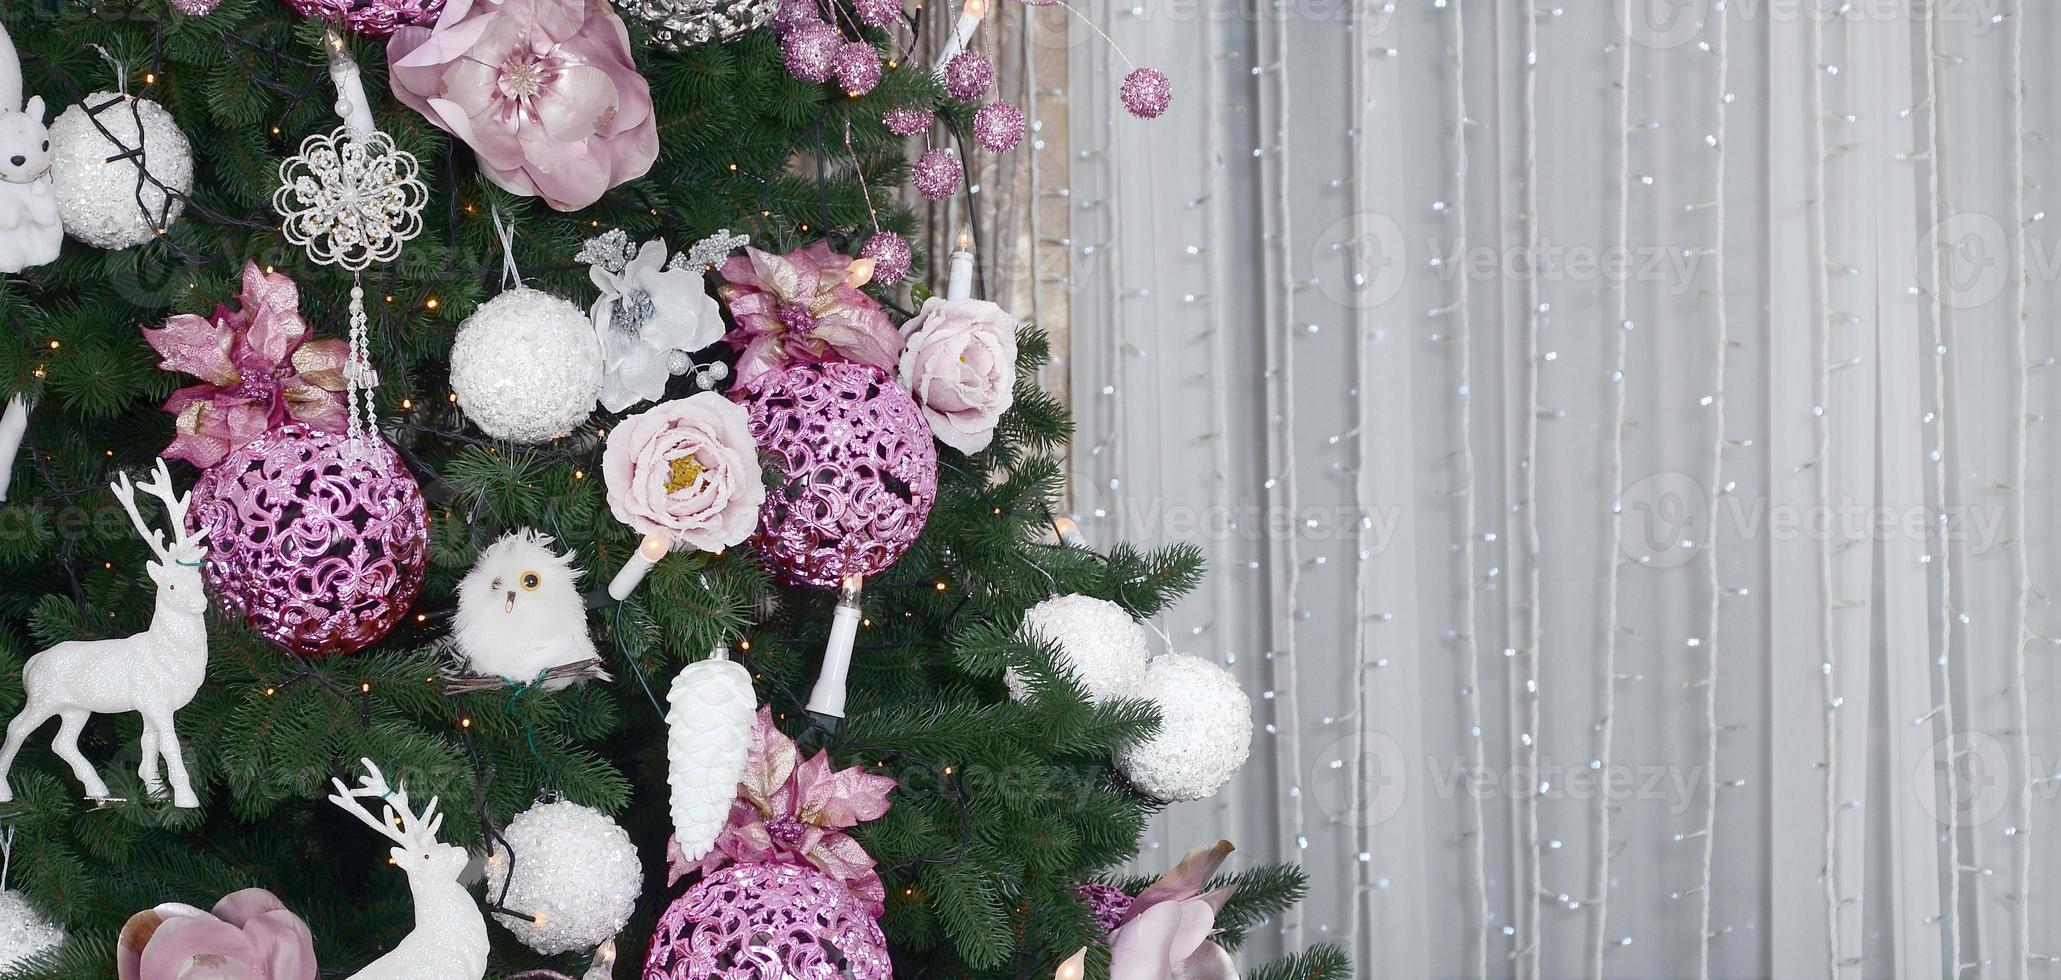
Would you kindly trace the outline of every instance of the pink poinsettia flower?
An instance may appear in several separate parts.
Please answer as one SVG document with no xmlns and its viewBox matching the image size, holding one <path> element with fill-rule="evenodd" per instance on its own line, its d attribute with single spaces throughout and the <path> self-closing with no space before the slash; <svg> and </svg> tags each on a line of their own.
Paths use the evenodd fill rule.
<svg viewBox="0 0 2061 980">
<path fill-rule="evenodd" d="M 607 0 L 450 0 L 433 28 L 402 27 L 388 41 L 391 86 L 398 99 L 473 148 L 488 179 L 514 194 L 541 197 L 556 210 L 571 211 L 591 205 L 611 188 L 646 174 L 657 158 L 658 142 L 649 85 L 634 63 L 627 29 Z"/>
<path fill-rule="evenodd" d="M 123 929 L 116 949 L 119 980 L 315 980 L 318 971 L 310 932 L 305 923 L 267 890 L 252 887 L 227 895 L 209 911 L 178 903 L 165 903 L 132 916 Z"/>
<path fill-rule="evenodd" d="M 743 353 L 737 365 L 739 383 L 748 383 L 760 374 L 791 364 L 843 359 L 894 371 L 904 343 L 883 309 L 860 289 L 871 277 L 873 262 L 835 253 L 826 242 L 819 242 L 782 256 L 749 247 L 725 262 L 719 271 L 726 282 L 718 291 L 737 326 L 723 338 Z"/>
<path fill-rule="evenodd" d="M 286 421 L 298 421 L 322 431 L 344 431 L 347 418 L 344 370 L 349 345 L 342 339 L 310 340 L 311 327 L 299 313 L 297 285 L 283 274 L 265 273 L 254 263 L 246 263 L 237 309 L 219 305 L 211 319 L 193 314 L 174 315 L 160 328 L 144 328 L 144 336 L 161 357 L 159 368 L 196 376 L 202 383 L 174 391 L 162 408 L 176 417 L 174 440 L 162 455 L 206 467 Z"/>
<path fill-rule="evenodd" d="M 871 856 L 843 830 L 883 815 L 889 808 L 888 793 L 897 785 L 893 777 L 866 773 L 861 767 L 832 770 L 827 751 L 802 760 L 797 745 L 773 725 L 769 708 L 761 707 L 753 730 L 746 763 L 727 826 L 719 834 L 711 851 L 698 862 L 685 862 L 675 842 L 668 842 L 669 885 L 695 870 L 705 874 L 730 863 L 774 863 L 809 864 L 843 883 L 877 917 L 884 909 L 885 892 Z"/>
</svg>

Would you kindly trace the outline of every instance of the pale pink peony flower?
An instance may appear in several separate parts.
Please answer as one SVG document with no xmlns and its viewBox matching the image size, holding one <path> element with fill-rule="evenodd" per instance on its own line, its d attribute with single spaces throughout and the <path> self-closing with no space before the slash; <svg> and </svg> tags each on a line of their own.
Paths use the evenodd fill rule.
<svg viewBox="0 0 2061 980">
<path fill-rule="evenodd" d="M 737 326 L 723 338 L 743 353 L 737 365 L 739 383 L 748 383 L 760 374 L 792 364 L 845 360 L 892 370 L 903 345 L 885 311 L 859 288 L 870 280 L 874 260 L 857 260 L 833 251 L 827 243 L 819 242 L 782 256 L 749 247 L 726 261 L 719 271 L 726 282 L 718 291 Z"/>
<path fill-rule="evenodd" d="M 747 409 L 714 392 L 705 392 L 663 403 L 622 421 L 609 434 L 602 461 L 609 505 L 616 518 L 640 533 L 666 532 L 673 550 L 715 551 L 742 543 L 755 528 L 765 493 L 756 447 L 749 431 Z"/>
<path fill-rule="evenodd" d="M 646 174 L 657 158 L 658 142 L 649 87 L 633 61 L 627 30 L 607 0 L 451 0 L 433 28 L 403 27 L 388 42 L 391 87 L 398 99 L 472 147 L 487 177 L 512 193 L 541 197 L 552 207 L 565 212 L 591 205 L 611 188 Z"/>
<path fill-rule="evenodd" d="M 989 445 L 1000 417 L 1013 405 L 1016 355 L 1015 318 L 992 302 L 971 299 L 947 300 L 932 298 L 903 327 L 905 345 L 900 361 L 900 381 L 913 395 L 940 442 L 966 453 L 978 452 Z"/>
<path fill-rule="evenodd" d="M 116 950 L 119 980 L 316 980 L 317 966 L 309 927 L 265 889 L 249 888 L 225 896 L 210 912 L 178 903 L 166 903 L 133 915 L 121 932 Z"/>
</svg>

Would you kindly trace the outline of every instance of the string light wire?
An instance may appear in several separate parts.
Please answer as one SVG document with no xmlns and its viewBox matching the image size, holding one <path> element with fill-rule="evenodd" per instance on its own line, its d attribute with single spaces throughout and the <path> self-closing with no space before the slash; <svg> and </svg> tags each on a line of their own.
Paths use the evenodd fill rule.
<svg viewBox="0 0 2061 980">
<path fill-rule="evenodd" d="M 1518 478 L 1518 509 L 1522 511 L 1522 547 L 1516 553 L 1523 563 L 1522 638 L 1512 666 L 1520 681 L 1510 690 L 1519 707 L 1517 754 L 1521 771 L 1538 774 L 1541 698 L 1538 667 L 1542 639 L 1540 541 L 1536 502 L 1540 399 L 1540 337 L 1544 319 L 1537 274 L 1524 276 L 1521 291 L 1527 306 L 1522 339 L 1524 367 L 1522 446 Z M 1519 28 L 1523 62 L 1520 76 L 1522 181 L 1519 196 L 1527 265 L 1535 269 L 1539 248 L 1537 69 L 1537 0 L 1523 0 Z M 1521 923 L 1515 952 L 1518 978 L 1538 978 L 1542 948 L 1541 924 L 1542 866 L 1538 799 L 1544 787 L 1521 793 L 1516 831 L 1524 864 L 1518 883 Z"/>
<path fill-rule="evenodd" d="M 1705 494 L 1715 510 L 1717 497 L 1724 493 L 1725 401 L 1726 367 L 1730 340 L 1727 310 L 1726 243 L 1726 162 L 1729 68 L 1729 43 L 1726 8 L 1720 3 L 1713 12 L 1715 69 L 1717 93 L 1712 146 L 1714 150 L 1712 275 L 1714 335 L 1712 343 L 1710 400 L 1712 439 L 1709 455 L 1710 475 Z M 1717 835 L 1718 761 L 1718 723 L 1719 640 L 1722 588 L 1720 581 L 1719 546 L 1716 524 L 1713 520 L 1707 528 L 1703 549 L 1706 601 L 1701 647 L 1705 657 L 1702 710 L 1705 779 L 1700 858 L 1698 980 L 1710 979 L 1715 845 Z"/>
<path fill-rule="evenodd" d="M 2026 782 L 2015 795 L 2013 824 L 2007 831 L 2015 839 L 2016 857 L 2011 886 L 2015 905 L 2011 934 L 2014 970 L 2031 971 L 2032 804 L 2035 787 L 2029 730 L 2026 651 L 2032 640 L 2029 628 L 2031 605 L 2030 539 L 2027 512 L 2031 369 L 2027 339 L 2029 304 L 2026 150 L 2024 46 L 2025 4 L 2020 0 L 2007 18 L 2010 39 L 2009 80 L 2012 127 L 2011 159 L 2014 303 L 2011 348 L 2017 369 L 2012 440 L 2012 476 L 2009 494 L 2016 580 L 2011 629 L 2009 715 L 2020 765 L 2025 768 Z"/>
</svg>

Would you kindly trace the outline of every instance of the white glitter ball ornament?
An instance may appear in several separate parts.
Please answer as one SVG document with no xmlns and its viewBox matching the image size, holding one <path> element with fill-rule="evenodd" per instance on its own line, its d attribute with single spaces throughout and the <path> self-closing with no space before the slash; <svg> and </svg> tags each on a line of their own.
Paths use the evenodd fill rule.
<svg viewBox="0 0 2061 980">
<path fill-rule="evenodd" d="M 465 415 L 490 437 L 521 443 L 540 443 L 562 436 L 585 421 L 596 406 L 604 368 L 600 348 L 587 314 L 564 299 L 533 289 L 518 286 L 481 305 L 460 327 L 451 353 L 451 386 Z"/>
<path fill-rule="evenodd" d="M 62 928 L 50 922 L 32 905 L 24 894 L 18 891 L 0 891 L 0 972 L 8 971 L 27 962 L 31 957 L 64 943 L 66 935 Z"/>
<path fill-rule="evenodd" d="M 1138 790 L 1167 803 L 1210 798 L 1244 763 L 1248 757 L 1253 727 L 1250 700 L 1229 671 L 1215 663 L 1189 655 L 1165 654 L 1152 658 L 1137 695 L 1156 702 L 1163 721 L 1159 732 L 1150 739 L 1122 747 L 1114 754 L 1117 767 Z"/>
<path fill-rule="evenodd" d="M 1093 703 L 1135 696 L 1147 673 L 1149 634 L 1121 606 L 1106 600 L 1077 594 L 1048 598 L 1025 612 L 1022 625 L 1025 635 L 1035 635 L 1060 646 L 1059 665 L 1069 669 Z M 1028 681 L 1012 668 L 1004 676 L 1013 700 L 1026 701 L 1030 694 Z"/>
<path fill-rule="evenodd" d="M 48 128 L 53 154 L 50 171 L 62 225 L 71 237 L 99 248 L 123 249 L 148 242 L 172 225 L 184 209 L 183 196 L 192 190 L 193 168 L 190 145 L 169 112 L 155 102 L 111 92 L 97 92 L 64 111 Z M 178 196 L 168 196 L 163 188 L 171 188 Z"/>
<path fill-rule="evenodd" d="M 498 913 L 494 918 L 530 947 L 546 955 L 591 949 L 618 933 L 629 920 L 642 885 L 641 864 L 628 834 L 612 820 L 594 809 L 563 801 L 536 805 L 515 817 L 503 833 L 507 848 L 496 841 L 487 862 L 487 895 L 499 894 L 505 875 L 508 889 L 498 904 L 541 921 L 529 921 Z M 509 871 L 509 851 L 514 855 L 512 876 Z"/>
</svg>

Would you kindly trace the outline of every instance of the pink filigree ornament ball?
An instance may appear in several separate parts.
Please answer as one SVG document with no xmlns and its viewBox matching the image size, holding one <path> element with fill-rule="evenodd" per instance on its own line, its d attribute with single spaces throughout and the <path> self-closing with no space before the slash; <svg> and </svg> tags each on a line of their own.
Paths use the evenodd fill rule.
<svg viewBox="0 0 2061 980">
<path fill-rule="evenodd" d="M 789 583 L 836 587 L 846 575 L 876 576 L 893 565 L 922 531 L 936 494 L 936 454 L 929 425 L 909 394 L 877 367 L 849 362 L 798 364 L 764 374 L 733 392 L 750 411 L 750 431 L 762 454 L 773 456 L 782 481 L 770 490 L 761 507 L 759 526 L 749 542 L 770 569 Z"/>
<path fill-rule="evenodd" d="M 888 980 L 893 973 L 882 930 L 843 884 L 812 867 L 783 864 L 736 864 L 711 873 L 668 906 L 654 933 L 642 974 L 643 980 L 758 980 L 765 977 Z"/>
<path fill-rule="evenodd" d="M 304 657 L 321 657 L 351 653 L 380 640 L 404 616 L 421 589 L 426 561 L 427 513 L 419 485 L 393 448 L 373 434 L 355 444 L 344 434 L 315 430 L 296 423 L 283 426 L 241 447 L 207 470 L 194 488 L 188 527 L 209 529 L 209 560 L 202 574 L 211 594 L 264 638 Z"/>
<path fill-rule="evenodd" d="M 354 33 L 373 38 L 386 38 L 403 26 L 428 26 L 436 22 L 443 10 L 446 0 L 287 0 L 288 5 L 304 16 L 338 23 Z"/>
</svg>

